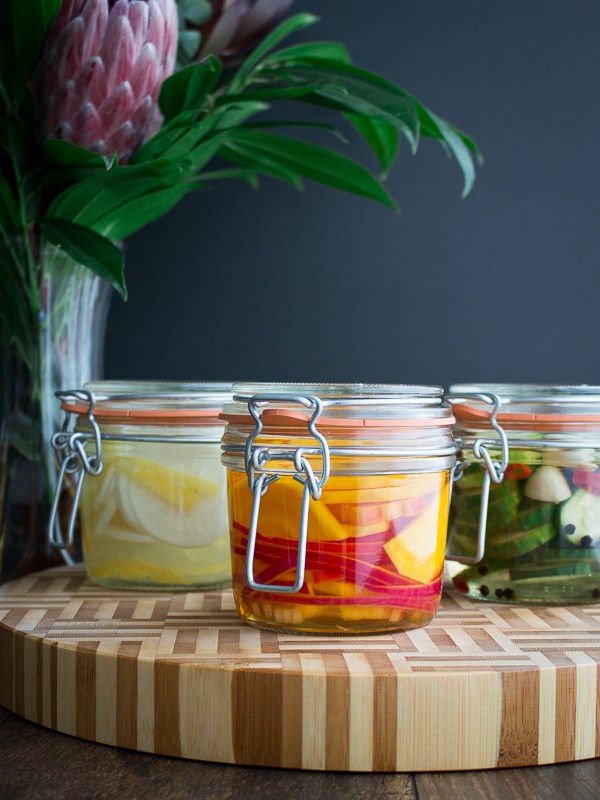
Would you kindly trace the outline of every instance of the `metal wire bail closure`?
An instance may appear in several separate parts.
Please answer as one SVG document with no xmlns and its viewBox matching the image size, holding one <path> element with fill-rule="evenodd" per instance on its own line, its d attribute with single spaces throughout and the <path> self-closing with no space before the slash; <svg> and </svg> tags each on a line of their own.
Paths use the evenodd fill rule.
<svg viewBox="0 0 600 800">
<path fill-rule="evenodd" d="M 445 400 L 476 399 L 494 406 L 489 419 L 490 424 L 500 437 L 502 458 L 501 463 L 493 461 L 486 446 L 497 444 L 496 440 L 479 438 L 474 442 L 471 448 L 475 457 L 482 460 L 484 464 L 484 472 L 482 488 L 476 552 L 475 556 L 460 556 L 452 555 L 446 552 L 445 558 L 459 563 L 470 564 L 476 564 L 481 562 L 484 554 L 489 497 L 490 481 L 500 485 L 503 480 L 509 457 L 509 446 L 505 431 L 497 421 L 497 416 L 501 407 L 501 400 L 498 395 L 491 393 L 484 394 L 472 394 L 446 395 Z M 452 485 L 455 481 L 459 481 L 470 462 L 466 461 L 456 464 L 452 471 Z"/>
<path fill-rule="evenodd" d="M 85 475 L 97 476 L 103 471 L 102 456 L 101 433 L 94 416 L 96 400 L 93 392 L 81 390 L 55 391 L 55 396 L 63 402 L 74 400 L 87 402 L 88 406 L 86 417 L 92 428 L 92 433 L 70 431 L 72 418 L 77 415 L 70 411 L 65 411 L 65 418 L 62 429 L 52 436 L 51 443 L 58 456 L 60 467 L 52 504 L 48 528 L 48 539 L 52 548 L 66 550 L 72 546 L 73 542 L 75 525 Z M 66 475 L 77 473 L 77 482 L 72 507 L 70 512 L 66 540 L 63 534 L 58 513 L 58 507 L 63 483 Z M 95 455 L 89 457 L 84 449 L 93 438 L 96 450 Z"/>
<path fill-rule="evenodd" d="M 315 425 L 323 410 L 323 404 L 320 398 L 312 395 L 272 394 L 259 394 L 252 397 L 248 404 L 249 411 L 256 423 L 255 428 L 246 441 L 245 452 L 245 466 L 250 491 L 253 497 L 246 556 L 246 582 L 254 590 L 276 593 L 297 593 L 304 583 L 310 499 L 319 500 L 324 486 L 330 475 L 330 453 L 326 438 L 316 429 Z M 259 584 L 254 579 L 254 558 L 261 499 L 266 493 L 270 485 L 280 479 L 281 475 L 277 474 L 269 475 L 263 472 L 257 475 L 257 470 L 264 469 L 271 460 L 292 461 L 296 470 L 293 479 L 304 485 L 301 504 L 296 573 L 296 580 L 292 586 L 273 584 Z M 253 447 L 254 441 L 263 429 L 263 423 L 257 408 L 270 402 L 283 402 L 298 403 L 309 409 L 314 408 L 313 414 L 308 422 L 308 429 L 318 442 L 319 448 L 301 447 L 291 451 L 272 455 L 267 447 Z M 305 453 L 322 456 L 323 467 L 320 479 L 315 475 Z"/>
</svg>

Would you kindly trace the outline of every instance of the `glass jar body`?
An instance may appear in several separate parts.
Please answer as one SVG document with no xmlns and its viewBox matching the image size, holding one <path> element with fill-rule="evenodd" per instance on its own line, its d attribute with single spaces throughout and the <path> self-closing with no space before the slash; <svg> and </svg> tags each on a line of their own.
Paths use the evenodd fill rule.
<svg viewBox="0 0 600 800">
<path fill-rule="evenodd" d="M 246 564 L 254 498 L 244 466 L 244 458 L 239 453 L 253 429 L 239 424 L 228 424 L 223 440 L 224 460 L 228 470 L 228 497 L 235 604 L 242 619 L 258 627 L 302 633 L 335 635 L 391 632 L 421 626 L 433 619 L 440 601 L 450 495 L 450 474 L 455 461 L 453 437 L 449 428 L 330 428 L 325 418 L 319 428 L 329 444 L 332 470 L 318 499 L 309 499 L 305 575 L 300 591 L 289 593 L 253 589 L 247 581 Z M 265 427 L 253 444 L 274 454 L 287 452 L 288 458 L 260 471 L 279 476 L 260 499 L 254 557 L 250 567 L 256 584 L 293 587 L 297 572 L 303 489 L 288 456 L 300 447 L 316 475 L 322 474 L 323 458 L 314 448 L 315 440 L 306 429 L 269 427 Z M 425 455 L 436 450 L 443 455 Z"/>
<path fill-rule="evenodd" d="M 98 476 L 86 476 L 81 495 L 82 538 L 84 561 L 90 580 L 110 588 L 152 591 L 207 590 L 231 585 L 231 568 L 227 517 L 226 474 L 220 460 L 220 437 L 223 428 L 217 425 L 187 429 L 142 425 L 101 425 L 103 472 Z M 119 441 L 121 437 L 150 437 L 159 441 Z M 194 442 L 185 441 L 193 436 Z"/>
<path fill-rule="evenodd" d="M 484 558 L 479 564 L 465 566 L 449 560 L 448 569 L 455 589 L 477 600 L 546 605 L 591 604 L 600 602 L 600 472 L 600 425 L 578 421 L 560 421 L 528 422 L 521 412 L 521 420 L 501 422 L 509 441 L 509 462 L 502 483 L 490 487 Z M 454 431 L 461 450 L 460 458 L 471 463 L 453 489 L 448 551 L 461 557 L 475 554 L 484 468 L 470 449 L 478 437 L 490 437 L 490 430 L 476 422 L 461 420 Z M 499 462 L 501 452 L 490 446 L 490 455 Z"/>
<path fill-rule="evenodd" d="M 279 594 L 252 590 L 246 582 L 245 569 L 252 498 L 245 473 L 228 471 L 228 484 L 234 597 L 239 614 L 246 621 L 259 627 L 308 633 L 351 634 L 387 632 L 422 626 L 433 619 L 441 596 L 449 498 L 449 470 L 435 473 L 331 476 L 320 500 L 310 500 L 305 581 L 299 593 Z M 298 536 L 302 487 L 288 475 L 269 487 L 261 502 L 253 570 L 256 582 L 293 585 L 298 558 Z"/>
</svg>

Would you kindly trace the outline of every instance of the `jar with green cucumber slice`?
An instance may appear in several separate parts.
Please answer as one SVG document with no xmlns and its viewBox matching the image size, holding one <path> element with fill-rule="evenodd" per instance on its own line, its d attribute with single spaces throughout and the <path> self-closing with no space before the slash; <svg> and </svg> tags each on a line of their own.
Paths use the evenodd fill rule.
<svg viewBox="0 0 600 800">
<path fill-rule="evenodd" d="M 495 602 L 552 605 L 600 603 L 600 386 L 565 386 L 481 384 L 452 386 L 450 399 L 456 419 L 455 436 L 461 449 L 453 492 L 448 544 L 449 559 L 448 570 L 454 589 L 475 599 Z M 488 482 L 482 444 L 498 472 L 504 454 L 500 432 L 506 436 L 507 455 L 501 481 L 496 484 L 497 473 Z M 485 526 L 480 528 L 485 540 L 482 559 L 477 558 L 481 506 L 487 482 L 489 489 Z"/>
</svg>

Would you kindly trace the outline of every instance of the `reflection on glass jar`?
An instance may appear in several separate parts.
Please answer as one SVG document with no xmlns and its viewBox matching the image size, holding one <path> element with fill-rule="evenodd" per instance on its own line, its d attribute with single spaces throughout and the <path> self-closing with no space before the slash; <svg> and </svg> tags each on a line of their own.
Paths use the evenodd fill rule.
<svg viewBox="0 0 600 800">
<path fill-rule="evenodd" d="M 258 385 L 234 386 L 237 403 L 226 405 L 223 416 L 228 422 L 223 442 L 224 462 L 228 469 L 228 492 L 235 603 L 244 621 L 260 626 L 306 633 L 373 633 L 422 626 L 434 617 L 441 594 L 448 511 L 450 471 L 455 462 L 451 411 L 443 406 L 439 387 L 290 385 Z M 297 478 L 308 477 L 289 463 L 299 447 L 316 477 L 323 477 L 324 455 L 306 425 L 315 408 L 298 412 L 297 401 L 281 399 L 255 406 L 261 414 L 262 430 L 252 442 L 253 451 L 270 454 L 256 474 L 280 477 L 268 485 L 258 510 L 254 556 L 247 565 L 253 504 L 259 491 L 252 492 L 245 468 L 244 447 L 253 427 L 247 406 L 253 395 L 276 392 L 281 388 L 288 396 L 319 397 L 325 406 L 315 425 L 325 438 L 331 471 L 318 498 L 309 498 L 306 531 L 304 578 L 298 591 L 293 591 L 303 550 L 299 541 L 304 486 Z M 253 588 L 247 578 L 248 566 L 254 583 L 263 588 Z"/>
<path fill-rule="evenodd" d="M 507 434 L 509 446 L 508 465 L 501 484 L 490 484 L 484 557 L 480 563 L 467 566 L 448 562 L 454 588 L 471 597 L 500 602 L 548 604 L 588 604 L 600 602 L 600 401 L 600 387 L 499 386 L 495 385 L 461 386 L 451 388 L 453 395 L 492 392 L 501 397 L 502 407 L 497 419 Z M 453 404 L 458 422 L 454 431 L 464 460 L 471 463 L 454 486 L 448 548 L 453 554 L 470 556 L 475 552 L 484 471 L 470 448 L 477 438 L 495 438 L 488 424 L 489 413 L 482 402 L 466 399 Z M 499 460 L 499 448 L 489 445 L 491 456 Z"/>
<path fill-rule="evenodd" d="M 81 495 L 82 540 L 86 570 L 94 583 L 115 588 L 149 590 L 184 590 L 217 588 L 231 584 L 231 571 L 228 531 L 225 470 L 220 461 L 220 439 L 224 428 L 217 417 L 224 400 L 229 399 L 228 385 L 198 384 L 149 384 L 104 382 L 84 386 L 96 396 L 94 416 L 100 427 L 103 469 L 100 475 L 85 477 Z M 62 407 L 78 415 L 76 432 L 90 432 L 85 407 L 68 401 Z M 88 456 L 96 452 L 90 441 Z"/>
</svg>

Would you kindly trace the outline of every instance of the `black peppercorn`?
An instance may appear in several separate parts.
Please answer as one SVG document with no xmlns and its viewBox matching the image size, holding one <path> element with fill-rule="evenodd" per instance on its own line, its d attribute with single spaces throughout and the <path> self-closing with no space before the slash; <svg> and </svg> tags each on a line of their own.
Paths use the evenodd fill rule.
<svg viewBox="0 0 600 800">
<path fill-rule="evenodd" d="M 490 588 L 485 585 L 481 585 L 479 589 L 481 595 L 485 597 L 489 595 L 489 589 Z"/>
<path fill-rule="evenodd" d="M 481 576 L 484 576 L 488 574 L 489 570 L 489 568 L 487 566 L 483 565 L 479 567 L 478 571 Z"/>
<path fill-rule="evenodd" d="M 498 599 L 502 598 L 504 595 L 504 590 L 499 588 L 495 590 L 495 594 Z"/>
<path fill-rule="evenodd" d="M 515 594 L 514 590 L 511 589 L 511 588 L 507 588 L 504 590 L 504 594 L 505 598 L 509 600 L 513 598 Z"/>
<path fill-rule="evenodd" d="M 593 543 L 591 536 L 587 535 L 582 537 L 580 541 L 580 545 L 585 548 L 589 548 Z"/>
<path fill-rule="evenodd" d="M 596 588 L 591 591 L 591 596 L 595 599 L 599 598 L 600 596 L 600 589 L 598 588 Z"/>
<path fill-rule="evenodd" d="M 564 526 L 564 532 L 565 534 L 570 536 L 574 534 L 576 529 L 574 524 L 568 524 Z"/>
</svg>

